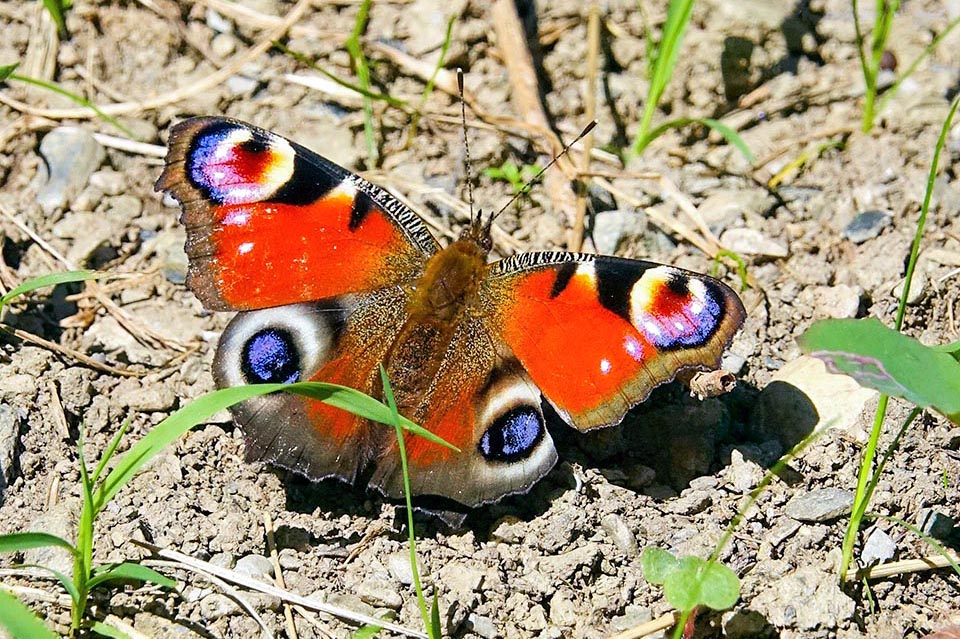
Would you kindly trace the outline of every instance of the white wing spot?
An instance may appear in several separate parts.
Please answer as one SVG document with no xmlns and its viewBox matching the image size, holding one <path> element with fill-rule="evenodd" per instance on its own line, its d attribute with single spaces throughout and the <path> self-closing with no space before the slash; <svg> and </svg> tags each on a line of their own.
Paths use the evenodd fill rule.
<svg viewBox="0 0 960 639">
<path fill-rule="evenodd" d="M 254 242 L 244 242 L 238 246 L 238 254 L 243 255 L 248 253 L 252 250 L 254 246 Z"/>
</svg>

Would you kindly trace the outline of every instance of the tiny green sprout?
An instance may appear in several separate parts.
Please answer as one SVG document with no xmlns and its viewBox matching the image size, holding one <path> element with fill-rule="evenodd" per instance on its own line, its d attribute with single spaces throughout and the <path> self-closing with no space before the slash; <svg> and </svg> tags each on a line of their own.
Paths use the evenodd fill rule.
<svg viewBox="0 0 960 639">
<path fill-rule="evenodd" d="M 720 563 L 691 556 L 678 558 L 666 550 L 654 547 L 648 547 L 642 552 L 641 561 L 644 577 L 651 583 L 664 586 L 664 594 L 670 604 L 683 613 L 688 613 L 699 607 L 704 606 L 716 610 L 723 610 L 732 607 L 740 597 L 740 582 L 736 574 L 729 568 Z"/>
<path fill-rule="evenodd" d="M 539 171 L 538 167 L 534 165 L 525 165 L 520 167 L 510 160 L 506 160 L 500 167 L 490 167 L 484 170 L 484 175 L 494 180 L 504 181 L 510 184 L 513 190 L 514 194 L 520 193 L 528 182 L 536 176 Z"/>
</svg>

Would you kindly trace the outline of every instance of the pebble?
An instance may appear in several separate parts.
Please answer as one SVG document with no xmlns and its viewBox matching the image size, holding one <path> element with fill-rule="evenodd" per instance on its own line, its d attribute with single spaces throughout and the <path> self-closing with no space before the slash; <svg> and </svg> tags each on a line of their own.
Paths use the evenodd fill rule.
<svg viewBox="0 0 960 639">
<path fill-rule="evenodd" d="M 917 516 L 918 525 L 921 531 L 925 534 L 936 539 L 944 540 L 951 536 L 955 530 L 956 524 L 954 519 L 938 511 L 929 508 L 925 508 L 920 510 Z"/>
<path fill-rule="evenodd" d="M 879 236 L 883 228 L 891 224 L 893 217 L 891 213 L 887 211 L 873 210 L 858 213 L 854 218 L 843 230 L 843 236 L 856 244 L 860 244 L 874 238 Z"/>
<path fill-rule="evenodd" d="M 622 241 L 642 235 L 647 227 L 646 219 L 644 215 L 638 211 L 631 209 L 618 209 L 599 212 L 594 216 L 592 232 L 590 234 L 597 252 L 601 254 L 614 254 Z"/>
<path fill-rule="evenodd" d="M 387 560 L 387 568 L 392 576 L 403 585 L 411 585 L 413 582 L 413 574 L 408 553 L 394 553 L 389 556 Z M 422 565 L 420 567 L 422 572 Z"/>
<path fill-rule="evenodd" d="M 500 636 L 492 619 L 488 617 L 472 613 L 467 618 L 464 625 L 467 630 L 485 639 L 495 639 Z"/>
<path fill-rule="evenodd" d="M 914 273 L 906 300 L 908 305 L 915 305 L 923 301 L 927 293 L 928 283 L 928 279 L 923 269 L 917 268 Z M 892 296 L 897 299 L 901 298 L 906 280 L 902 280 L 892 289 Z"/>
<path fill-rule="evenodd" d="M 228 78 L 225 83 L 230 92 L 235 95 L 248 95 L 253 93 L 255 89 L 259 86 L 260 82 L 259 80 L 241 75 L 235 75 Z"/>
<path fill-rule="evenodd" d="M 798 521 L 811 522 L 823 522 L 833 519 L 850 512 L 853 503 L 854 493 L 848 490 L 833 488 L 822 488 L 795 495 L 784 507 L 784 514 Z"/>
<path fill-rule="evenodd" d="M 355 592 L 358 597 L 366 603 L 378 608 L 387 608 L 395 610 L 399 610 L 403 604 L 403 600 L 400 594 L 395 590 L 389 587 L 384 580 L 379 580 L 369 579 L 364 581 L 357 587 Z"/>
<path fill-rule="evenodd" d="M 70 244 L 66 256 L 72 263 L 84 265 L 88 263 L 102 247 L 108 247 L 117 234 L 116 229 L 110 220 L 102 214 L 91 212 L 72 212 L 55 224 L 52 229 L 53 237 L 70 240 Z"/>
<path fill-rule="evenodd" d="M 237 47 L 237 40 L 232 34 L 226 33 L 219 33 L 211 40 L 211 48 L 214 54 L 222 58 L 226 58 L 232 55 L 235 51 Z"/>
<path fill-rule="evenodd" d="M 13 479 L 15 453 L 19 443 L 20 427 L 22 419 L 15 407 L 5 403 L 0 403 L 0 497 L 6 487 Z"/>
<path fill-rule="evenodd" d="M 608 535 L 615 546 L 628 557 L 635 557 L 638 553 L 638 545 L 636 537 L 627 525 L 621 516 L 611 513 L 604 516 L 601 520 L 601 526 Z"/>
<path fill-rule="evenodd" d="M 724 231 L 720 238 L 721 244 L 730 251 L 742 255 L 757 255 L 774 258 L 786 257 L 789 252 L 786 245 L 768 238 L 759 231 L 749 228 L 733 228 Z"/>
<path fill-rule="evenodd" d="M 205 15 L 207 26 L 218 33 L 233 33 L 233 26 L 232 22 L 224 17 L 218 12 L 212 9 L 208 8 Z"/>
<path fill-rule="evenodd" d="M 75 413 L 79 413 L 91 403 L 93 394 L 93 387 L 91 381 L 91 370 L 76 366 L 67 368 L 55 375 L 59 389 L 61 402 L 66 409 Z"/>
<path fill-rule="evenodd" d="M 764 475 L 764 471 L 757 463 L 745 459 L 741 451 L 735 449 L 731 451 L 731 461 L 724 473 L 724 478 L 729 486 L 741 494 L 746 494 L 755 488 L 762 480 Z"/>
<path fill-rule="evenodd" d="M 239 607 L 232 599 L 220 593 L 213 593 L 200 600 L 199 605 L 201 617 L 208 621 L 213 621 L 232 614 L 239 612 Z"/>
<path fill-rule="evenodd" d="M 860 287 L 840 284 L 835 286 L 817 286 L 805 288 L 799 295 L 801 305 L 808 306 L 814 309 L 813 315 L 814 319 L 833 318 L 856 318 L 859 311 L 862 292 Z"/>
<path fill-rule="evenodd" d="M 485 579 L 485 574 L 477 569 L 455 562 L 451 562 L 443 566 L 439 572 L 440 576 L 439 581 L 441 583 L 452 592 L 457 594 L 459 598 L 464 598 L 471 593 L 479 592 Z"/>
<path fill-rule="evenodd" d="M 41 141 L 39 151 L 44 160 L 40 170 L 40 177 L 42 184 L 37 195 L 37 202 L 45 213 L 51 213 L 66 206 L 83 188 L 88 182 L 93 172 L 99 168 L 107 155 L 104 149 L 87 130 L 75 127 L 58 127 L 49 132 Z"/>
<path fill-rule="evenodd" d="M 571 593 L 567 589 L 556 591 L 549 601 L 549 617 L 551 622 L 559 626 L 566 627 L 572 627 L 576 624 L 582 613 L 579 609 Z"/>
<path fill-rule="evenodd" d="M 781 578 L 767 581 L 768 588 L 757 595 L 751 602 L 751 608 L 763 615 L 767 621 L 779 629 L 792 628 L 809 631 L 816 630 L 820 633 L 844 625 L 853 618 L 855 611 L 855 602 L 843 592 L 837 583 L 836 576 L 812 566 L 803 566 Z"/>
<path fill-rule="evenodd" d="M 94 172 L 90 177 L 89 182 L 90 186 L 94 187 L 106 196 L 115 196 L 120 194 L 124 191 L 126 184 L 126 180 L 123 174 L 117 171 L 110 169 L 105 169 Z"/>
<path fill-rule="evenodd" d="M 39 515 L 26 527 L 29 532 L 44 532 L 55 535 L 67 540 L 75 540 L 77 524 L 81 508 L 81 500 L 76 497 L 66 497 Z M 69 550 L 55 546 L 45 546 L 29 549 L 23 552 L 23 563 L 39 565 L 72 576 L 73 564 L 73 557 Z"/>
<path fill-rule="evenodd" d="M 569 580 L 584 567 L 590 572 L 602 556 L 599 545 L 591 542 L 575 549 L 558 555 L 544 557 L 540 563 L 540 567 L 542 572 L 561 579 Z"/>
<path fill-rule="evenodd" d="M 37 380 L 33 375 L 27 374 L 0 375 L 0 401 L 11 402 L 18 401 L 30 401 L 37 395 Z"/>
<path fill-rule="evenodd" d="M 878 528 L 874 528 L 864 544 L 860 554 L 860 561 L 861 565 L 867 566 L 888 561 L 894 557 L 897 547 L 896 542 L 885 532 Z"/>
</svg>

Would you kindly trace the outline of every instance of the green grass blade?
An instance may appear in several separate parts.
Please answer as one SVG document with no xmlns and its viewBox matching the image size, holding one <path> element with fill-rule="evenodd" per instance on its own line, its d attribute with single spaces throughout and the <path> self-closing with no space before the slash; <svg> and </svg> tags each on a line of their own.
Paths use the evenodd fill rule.
<svg viewBox="0 0 960 639">
<path fill-rule="evenodd" d="M 0 553 L 7 552 L 18 552 L 34 548 L 54 546 L 68 550 L 75 555 L 77 551 L 75 547 L 69 542 L 58 536 L 43 532 L 24 532 L 0 535 Z"/>
<path fill-rule="evenodd" d="M 119 629 L 100 621 L 96 621 L 90 625 L 90 629 L 94 632 L 110 639 L 132 639 L 129 635 Z"/>
<path fill-rule="evenodd" d="M 4 295 L 0 299 L 0 309 L 17 298 L 33 291 L 46 287 L 95 279 L 103 276 L 103 274 L 87 270 L 81 270 L 48 274 L 27 280 Z"/>
<path fill-rule="evenodd" d="M 60 0 L 43 0 L 43 5 L 53 20 L 58 30 L 59 37 L 66 38 L 68 34 L 66 27 L 64 11 L 69 5 L 69 3 L 61 3 Z"/>
<path fill-rule="evenodd" d="M 145 463 L 188 430 L 208 419 L 218 412 L 242 401 L 273 392 L 282 391 L 303 395 L 347 410 L 361 417 L 386 424 L 393 424 L 393 419 L 389 408 L 354 389 L 338 385 L 313 382 L 301 382 L 292 384 L 262 384 L 222 389 L 197 398 L 165 419 L 146 435 L 125 454 L 99 487 L 94 500 L 98 510 L 111 500 Z M 412 433 L 453 449 L 457 449 L 440 438 L 407 419 L 400 416 L 401 426 Z"/>
<path fill-rule="evenodd" d="M 8 78 L 43 88 L 63 96 L 81 106 L 91 109 L 98 117 L 112 125 L 129 137 L 135 140 L 139 139 L 136 134 L 122 124 L 115 118 L 106 113 L 93 103 L 85 98 L 69 91 L 53 83 L 21 75 L 15 73 L 11 73 Z"/>
<path fill-rule="evenodd" d="M 133 417 L 127 417 L 122 424 L 120 428 L 107 447 L 104 451 L 98 464 L 90 480 L 92 484 L 96 484 L 105 468 L 114 455 L 119 444 L 123 436 L 128 429 Z"/>
<path fill-rule="evenodd" d="M 442 636 L 442 631 L 438 597 L 437 593 L 434 592 L 431 608 L 430 627 L 431 630 L 429 634 L 433 637 L 440 639 Z"/>
<path fill-rule="evenodd" d="M 18 638 L 43 639 L 58 639 L 58 635 L 53 632 L 25 605 L 15 597 L 4 590 L 0 589 L 0 623 L 4 626 L 11 637 Z"/>
<path fill-rule="evenodd" d="M 369 91 L 370 83 L 370 75 L 369 68 L 360 43 L 360 37 L 365 30 L 372 0 L 363 0 L 360 5 L 351 36 L 345 42 L 345 47 L 353 62 L 360 87 Z M 376 165 L 379 157 L 373 125 L 373 108 L 372 101 L 365 96 L 363 109 L 364 113 L 364 131 L 367 149 L 371 164 Z"/>
<path fill-rule="evenodd" d="M 727 142 L 737 148 L 751 166 L 755 162 L 755 157 L 743 138 L 733 129 L 727 125 L 717 120 L 710 118 L 700 118 L 696 120 L 720 134 Z"/>
<path fill-rule="evenodd" d="M 173 589 L 178 585 L 176 581 L 150 568 L 136 563 L 125 562 L 116 565 L 100 567 L 94 571 L 94 575 L 87 583 L 88 589 L 92 589 L 98 585 L 115 580 L 131 580 L 155 584 L 168 589 Z"/>
<path fill-rule="evenodd" d="M 80 593 L 74 582 L 65 574 L 52 568 L 37 564 L 23 564 L 20 566 L 27 568 L 33 568 L 45 571 L 53 575 L 59 582 L 64 589 L 69 595 L 75 606 L 80 602 Z"/>
<path fill-rule="evenodd" d="M 12 63 L 14 64 L 0 66 L 0 82 L 5 82 L 13 73 L 19 65 L 19 63 Z"/>
</svg>

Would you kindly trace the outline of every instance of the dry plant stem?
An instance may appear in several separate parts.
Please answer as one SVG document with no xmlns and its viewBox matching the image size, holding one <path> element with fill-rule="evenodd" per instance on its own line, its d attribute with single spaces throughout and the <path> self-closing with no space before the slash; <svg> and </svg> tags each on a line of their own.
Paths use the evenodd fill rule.
<svg viewBox="0 0 960 639">
<path fill-rule="evenodd" d="M 561 152 L 563 145 L 551 128 L 540 98 L 539 87 L 531 53 L 528 48 L 524 31 L 513 0 L 496 0 L 492 6 L 491 12 L 498 45 L 507 68 L 512 88 L 512 97 L 521 114 L 521 118 L 538 130 L 551 146 L 551 154 L 555 156 Z M 570 164 L 564 157 L 558 164 L 562 172 L 552 171 L 545 174 L 543 184 L 554 211 L 565 217 L 568 224 L 572 223 L 575 213 L 576 201 L 565 174 L 574 173 Z"/>
<path fill-rule="evenodd" d="M 282 601 L 290 602 L 308 609 L 321 612 L 359 624 L 375 625 L 401 635 L 423 639 L 428 639 L 426 634 L 384 620 L 298 595 L 227 569 L 199 560 L 179 552 L 131 538 L 131 542 L 148 550 L 158 557 L 182 564 L 183 567 L 199 572 L 208 574 L 255 591 L 261 592 L 278 598 Z"/>
<path fill-rule="evenodd" d="M 113 375 L 129 377 L 141 377 L 146 373 L 118 368 L 100 362 L 78 351 L 60 345 L 20 329 L 13 329 L 4 325 L 0 324 L 0 329 L 11 333 L 16 337 L 22 340 L 53 351 L 65 356 L 76 360 L 91 368 Z"/>
<path fill-rule="evenodd" d="M 284 22 L 283 18 L 276 16 L 262 13 L 229 0 L 201 0 L 197 3 L 203 5 L 244 26 L 261 29 L 268 29 L 278 27 Z M 349 36 L 348 32 L 317 29 L 308 25 L 293 24 L 288 30 L 291 37 L 305 37 L 330 42 L 339 48 Z"/>
<path fill-rule="evenodd" d="M 272 563 L 277 584 L 281 588 L 286 589 L 286 585 L 283 577 L 275 542 L 273 521 L 269 513 L 263 512 L 263 519 L 269 555 Z M 294 621 L 290 604 L 284 602 L 284 610 L 288 639 L 298 639 L 298 634 Z"/>
<path fill-rule="evenodd" d="M 227 64 L 217 71 L 197 81 L 165 94 L 141 101 L 134 101 L 105 105 L 100 108 L 103 113 L 114 116 L 141 112 L 176 103 L 188 97 L 213 89 L 241 70 L 244 65 L 263 54 L 273 46 L 273 42 L 281 37 L 302 17 L 311 4 L 311 0 L 299 0 L 278 26 L 272 30 L 253 47 L 234 56 Z M 86 119 L 99 116 L 92 110 L 87 108 L 55 109 L 36 108 L 0 93 L 0 101 L 14 109 L 32 115 L 56 119 Z"/>
<path fill-rule="evenodd" d="M 141 155 L 149 157 L 164 158 L 166 154 L 166 147 L 132 140 L 102 133 L 94 133 L 93 136 L 102 146 L 119 150 L 129 153 Z"/>
<path fill-rule="evenodd" d="M 953 563 L 960 563 L 960 556 L 957 552 L 948 550 L 945 556 L 941 554 L 932 555 L 919 559 L 903 560 L 882 564 L 858 571 L 854 574 L 848 574 L 847 581 L 858 581 L 864 578 L 869 579 L 879 579 L 909 573 L 944 568 L 949 566 Z"/>
<path fill-rule="evenodd" d="M 600 19 L 599 6 L 595 0 L 590 4 L 587 29 L 588 33 L 587 59 L 586 64 L 587 74 L 584 100 L 585 108 L 585 116 L 588 121 L 593 121 L 596 116 L 596 94 L 598 78 L 599 60 Z M 578 253 L 583 247 L 585 219 L 589 200 L 586 188 L 579 190 L 577 197 L 575 217 L 567 249 Z M 594 135 L 592 131 L 583 139 L 581 160 L 579 168 L 581 172 L 589 171 L 591 162 L 591 153 L 593 145 Z"/>
<path fill-rule="evenodd" d="M 382 54 L 406 73 L 414 76 L 426 83 L 433 77 L 436 66 L 433 62 L 419 59 L 379 41 L 371 40 L 364 44 L 371 50 Z M 441 68 L 434 79 L 434 86 L 449 95 L 459 98 L 459 92 L 457 82 L 456 73 L 449 70 Z M 479 111 L 477 102 L 474 96 L 465 87 L 463 98 L 465 103 L 475 112 Z"/>
<path fill-rule="evenodd" d="M 612 636 L 607 639 L 638 639 L 669 628 L 675 625 L 680 620 L 680 613 L 674 611 L 663 615 L 662 616 Z"/>
</svg>

